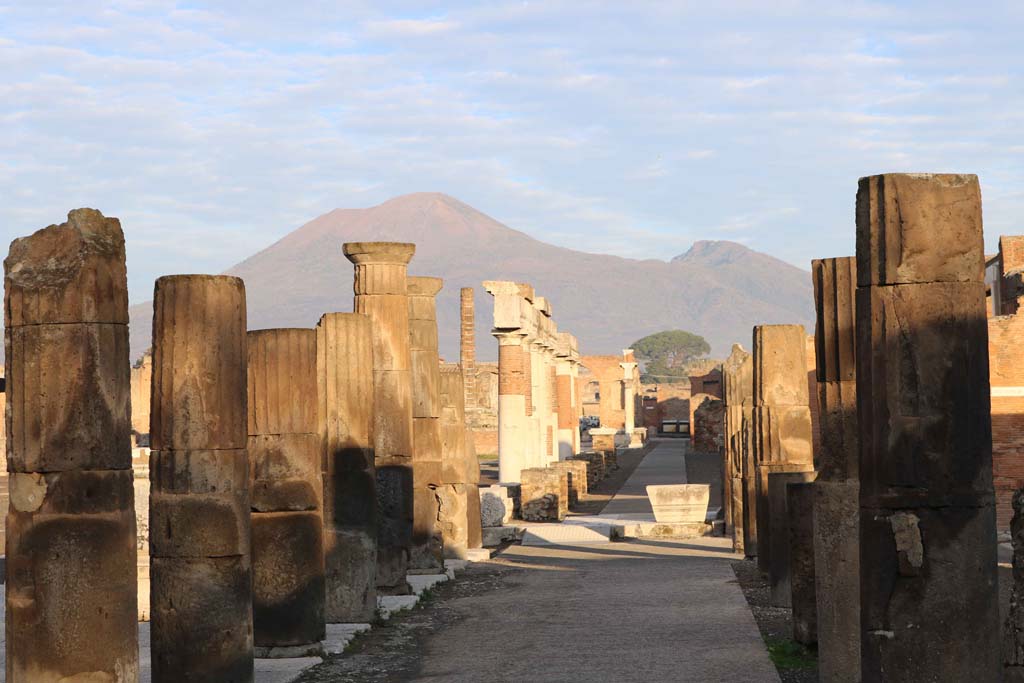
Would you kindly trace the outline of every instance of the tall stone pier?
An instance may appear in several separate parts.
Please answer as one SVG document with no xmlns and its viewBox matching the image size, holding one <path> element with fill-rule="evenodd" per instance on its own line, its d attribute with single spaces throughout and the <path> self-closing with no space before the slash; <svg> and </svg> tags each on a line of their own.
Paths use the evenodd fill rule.
<svg viewBox="0 0 1024 683">
<path fill-rule="evenodd" d="M 150 552 L 151 556 L 151 642 L 153 682 L 160 683 L 187 681 L 253 681 L 253 639 L 249 468 L 247 454 L 247 355 L 245 290 L 241 278 L 184 274 L 157 279 L 154 298 L 151 432 Z"/>
<path fill-rule="evenodd" d="M 316 331 L 312 329 L 273 329 L 248 332 L 248 451 L 251 475 L 253 598 L 254 643 L 259 657 L 290 656 L 319 652 L 325 633 L 325 604 L 322 501 L 321 444 L 317 422 L 317 380 Z"/>
<path fill-rule="evenodd" d="M 443 539 L 439 523 L 440 504 L 438 489 L 442 482 L 442 464 L 440 378 L 436 308 L 436 296 L 443 286 L 443 279 L 428 277 L 407 277 L 409 311 L 410 347 L 412 380 L 414 456 L 413 460 L 414 512 L 410 570 L 431 573 L 443 572 Z"/>
<path fill-rule="evenodd" d="M 560 332 L 557 337 L 556 356 L 556 384 L 558 431 L 558 460 L 565 460 L 580 452 L 579 411 L 579 397 L 577 391 L 577 381 L 579 360 L 578 343 L 574 336 L 566 332 Z"/>
<path fill-rule="evenodd" d="M 993 496 L 985 282 L 980 189 L 976 175 L 887 174 L 860 179 L 857 197 L 856 385 L 860 435 L 861 676 L 863 681 L 997 681 L 1001 677 L 995 516 Z"/>
<path fill-rule="evenodd" d="M 464 405 L 467 413 L 473 413 L 476 409 L 476 366 L 475 343 L 475 316 L 474 287 L 462 287 L 460 291 L 460 363 L 463 375 L 464 397 Z"/>
<path fill-rule="evenodd" d="M 522 468 L 528 467 L 527 456 L 530 430 L 528 422 L 529 406 L 532 399 L 531 382 L 531 355 L 527 340 L 530 330 L 526 327 L 528 319 L 525 313 L 526 302 L 520 294 L 520 285 L 507 281 L 486 281 L 483 286 L 494 298 L 494 323 L 492 334 L 498 339 L 498 434 L 499 480 L 502 484 L 518 484 Z"/>
<path fill-rule="evenodd" d="M 724 435 L 725 457 L 725 495 L 723 501 L 727 531 L 732 536 L 734 552 L 741 553 L 745 550 L 744 537 L 744 489 L 746 450 L 749 445 L 744 433 L 744 402 L 752 396 L 753 388 L 751 355 L 738 344 L 734 344 L 730 355 L 723 365 L 723 375 L 725 410 L 725 431 Z"/>
<path fill-rule="evenodd" d="M 407 266 L 415 250 L 415 245 L 407 243 L 377 242 L 345 243 L 344 254 L 355 266 L 354 290 L 355 294 L 354 311 L 369 316 L 373 328 L 374 431 L 378 505 L 377 588 L 384 593 L 407 593 L 409 589 L 406 579 L 413 533 L 413 407 L 407 285 Z"/>
<path fill-rule="evenodd" d="M 757 500 L 756 529 L 758 565 L 762 572 L 768 573 L 770 565 L 769 558 L 771 547 L 768 496 L 768 478 L 770 473 L 813 471 L 812 428 L 809 404 L 805 330 L 801 325 L 764 325 L 753 328 L 753 434 L 757 465 Z"/>
<path fill-rule="evenodd" d="M 317 377 L 318 429 L 321 438 L 326 598 L 325 614 L 327 623 L 368 623 L 373 619 L 377 605 L 377 530 L 378 510 L 375 467 L 374 402 L 367 397 L 374 396 L 373 369 L 373 331 L 370 317 L 357 313 L 326 313 L 317 324 Z M 391 527 L 382 530 L 382 534 L 390 533 Z"/>
<path fill-rule="evenodd" d="M 815 455 L 818 478 L 813 487 L 813 522 L 814 571 L 819 670 L 822 679 L 839 683 L 855 683 L 860 680 L 860 599 L 858 432 L 856 397 L 856 347 L 855 320 L 856 258 L 847 257 L 816 260 L 811 263 L 816 309 L 816 375 L 822 446 Z"/>
<path fill-rule="evenodd" d="M 442 445 L 442 483 L 436 491 L 440 502 L 439 520 L 443 538 L 444 557 L 455 559 L 465 559 L 471 542 L 470 528 L 474 522 L 479 527 L 478 469 L 475 479 L 471 476 L 469 459 L 472 454 L 467 437 L 463 388 L 463 372 L 459 365 L 446 364 L 440 368 L 441 441 Z M 479 530 L 475 536 L 480 537 Z"/>
<path fill-rule="evenodd" d="M 6 680 L 12 683 L 50 683 L 91 680 L 130 683 L 138 680 L 136 541 L 131 444 L 127 293 L 124 240 L 119 221 L 90 208 L 71 211 L 65 224 L 51 226 L 13 242 L 5 262 L 6 426 L 10 500 L 6 521 Z"/>
</svg>

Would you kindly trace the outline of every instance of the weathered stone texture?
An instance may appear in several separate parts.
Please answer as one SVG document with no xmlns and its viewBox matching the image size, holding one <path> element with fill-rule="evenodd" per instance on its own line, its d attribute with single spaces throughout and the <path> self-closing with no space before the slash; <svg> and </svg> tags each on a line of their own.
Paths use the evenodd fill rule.
<svg viewBox="0 0 1024 683">
<path fill-rule="evenodd" d="M 806 335 L 802 325 L 759 325 L 754 328 L 753 335 L 754 358 L 753 363 L 753 394 L 756 406 L 808 406 L 806 347 Z"/>
<path fill-rule="evenodd" d="M 724 491 L 723 502 L 727 532 L 732 538 L 734 552 L 744 552 L 744 519 L 743 506 L 744 466 L 745 454 L 748 443 L 744 433 L 743 417 L 744 413 L 743 403 L 752 397 L 752 357 L 738 344 L 734 344 L 730 356 L 722 366 L 724 410 L 723 422 L 724 470 Z"/>
<path fill-rule="evenodd" d="M 794 640 L 809 646 L 817 642 L 817 626 L 815 586 L 815 560 L 813 539 L 814 519 L 814 483 L 791 483 L 786 488 L 789 537 L 789 546 L 791 599 Z"/>
<path fill-rule="evenodd" d="M 344 255 L 354 264 L 354 311 L 368 316 L 373 326 L 373 415 L 378 507 L 377 587 L 385 592 L 402 593 L 409 591 L 406 579 L 413 532 L 413 397 L 411 367 L 407 266 L 415 250 L 413 243 L 360 242 L 343 244 Z"/>
<path fill-rule="evenodd" d="M 708 397 L 704 398 L 694 411 L 692 447 L 698 452 L 715 453 L 720 452 L 724 446 L 725 403 L 721 400 Z"/>
<path fill-rule="evenodd" d="M 587 463 L 579 460 L 569 460 L 552 463 L 551 467 L 564 470 L 568 473 L 569 495 L 569 503 L 570 507 L 585 499 L 588 490 L 587 473 Z"/>
<path fill-rule="evenodd" d="M 6 680 L 15 683 L 45 683 L 85 679 L 132 683 L 138 678 L 136 546 L 133 475 L 131 465 L 127 299 L 124 241 L 119 221 L 89 208 L 69 212 L 67 224 L 53 225 L 13 242 L 5 262 L 6 421 L 9 506 L 6 521 Z"/>
<path fill-rule="evenodd" d="M 792 607 L 791 600 L 792 593 L 791 580 L 791 538 L 788 485 L 814 481 L 815 472 L 769 472 L 768 477 L 768 510 L 767 529 L 769 529 L 768 572 L 771 604 L 776 607 Z"/>
<path fill-rule="evenodd" d="M 190 275 L 158 278 L 154 300 L 152 439 L 150 521 L 153 681 L 251 681 L 253 676 L 253 642 L 249 468 L 247 454 L 247 359 L 245 289 L 241 279 L 231 277 Z"/>
<path fill-rule="evenodd" d="M 567 471 L 549 468 L 527 468 L 522 471 L 521 496 L 522 518 L 527 521 L 562 521 L 568 512 L 569 489 Z"/>
<path fill-rule="evenodd" d="M 266 648 L 318 645 L 325 635 L 325 605 L 321 460 L 321 441 L 318 432 L 316 393 L 317 389 L 316 331 L 312 329 L 277 329 L 248 332 L 248 451 L 251 481 L 254 644 Z"/>
<path fill-rule="evenodd" d="M 813 513 L 816 617 L 820 680 L 841 683 L 860 683 L 860 615 L 859 496 L 859 484 L 855 479 L 841 482 L 824 481 L 819 479 L 814 485 L 814 509 Z"/>
<path fill-rule="evenodd" d="M 326 313 L 317 325 L 317 384 L 319 435 L 321 439 L 325 559 L 326 619 L 329 623 L 365 623 L 371 621 L 376 610 L 378 534 L 382 542 L 399 546 L 408 535 L 386 536 L 397 527 L 404 533 L 406 517 L 400 516 L 378 530 L 377 523 L 382 516 L 378 509 L 377 481 L 379 473 L 375 467 L 374 402 L 366 398 L 374 395 L 373 372 L 373 329 L 370 317 L 357 313 Z M 399 473 L 408 472 L 408 468 L 399 468 Z"/>
<path fill-rule="evenodd" d="M 861 178 L 857 199 L 857 395 L 861 437 L 860 454 L 861 659 L 863 680 L 997 680 L 1001 672 L 996 577 L 996 542 L 991 469 L 991 436 L 980 194 L 977 177 L 963 175 L 894 174 Z"/>
</svg>

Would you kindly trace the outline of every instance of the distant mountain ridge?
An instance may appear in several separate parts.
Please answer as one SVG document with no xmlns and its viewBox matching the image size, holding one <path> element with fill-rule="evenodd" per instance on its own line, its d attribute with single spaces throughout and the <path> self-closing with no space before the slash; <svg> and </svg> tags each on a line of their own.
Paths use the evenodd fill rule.
<svg viewBox="0 0 1024 683">
<path fill-rule="evenodd" d="M 409 269 L 410 274 L 438 276 L 446 281 L 438 300 L 440 348 L 443 358 L 457 361 L 459 337 L 459 289 L 469 285 L 475 287 L 478 358 L 484 360 L 496 358 L 496 344 L 489 335 L 493 300 L 480 286 L 483 280 L 504 279 L 527 282 L 551 302 L 559 329 L 576 334 L 583 354 L 616 353 L 636 339 L 664 329 L 684 329 L 703 335 L 712 346 L 712 355 L 724 357 L 734 341 L 750 347 L 751 327 L 761 323 L 800 323 L 812 330 L 813 306 L 810 273 L 777 259 L 729 241 L 698 241 L 686 252 L 669 261 L 632 259 L 582 252 L 547 244 L 504 225 L 464 203 L 441 193 L 414 193 L 366 209 L 336 209 L 314 219 L 225 272 L 245 279 L 250 329 L 315 325 L 322 312 L 352 310 L 352 267 L 341 252 L 346 241 L 401 241 L 417 243 L 417 250 Z M 133 360 L 150 345 L 152 304 L 147 302 L 130 308 Z"/>
</svg>

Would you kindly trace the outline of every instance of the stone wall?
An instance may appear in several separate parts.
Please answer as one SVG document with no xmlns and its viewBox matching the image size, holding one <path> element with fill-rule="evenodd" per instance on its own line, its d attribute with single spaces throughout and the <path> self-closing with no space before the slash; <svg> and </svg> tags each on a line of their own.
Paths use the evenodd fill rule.
<svg viewBox="0 0 1024 683">
<path fill-rule="evenodd" d="M 695 451 L 713 453 L 718 453 L 724 445 L 724 417 L 725 403 L 720 399 L 705 395 L 701 398 L 700 403 L 694 411 L 694 419 L 692 425 L 692 446 Z"/>
<path fill-rule="evenodd" d="M 1015 490 L 1024 486 L 1024 387 L 1024 365 L 1020 343 L 1024 330 L 1024 313 L 989 318 L 988 326 L 992 421 L 993 465 L 993 481 L 996 498 L 997 524 L 999 529 L 1008 529 L 1013 514 L 1012 497 Z"/>
<path fill-rule="evenodd" d="M 706 394 L 721 399 L 723 396 L 723 381 L 721 367 L 714 367 L 705 374 L 695 375 L 691 375 L 689 379 L 691 390 L 691 395 L 702 394 Z"/>
</svg>

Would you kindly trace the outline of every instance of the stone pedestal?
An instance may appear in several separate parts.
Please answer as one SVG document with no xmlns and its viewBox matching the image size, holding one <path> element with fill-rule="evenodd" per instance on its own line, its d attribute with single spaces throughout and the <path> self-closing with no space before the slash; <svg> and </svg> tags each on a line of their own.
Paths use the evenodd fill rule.
<svg viewBox="0 0 1024 683">
<path fill-rule="evenodd" d="M 358 242 L 343 244 L 344 255 L 355 265 L 354 293 L 354 312 L 368 315 L 373 329 L 373 402 L 376 478 L 378 504 L 377 587 L 380 592 L 394 594 L 408 593 L 410 589 L 406 580 L 413 532 L 413 405 L 409 327 L 409 305 L 407 293 L 407 266 L 415 250 L 414 244 L 385 242 Z"/>
<path fill-rule="evenodd" d="M 660 523 L 704 523 L 707 519 L 708 504 L 710 497 L 710 486 L 705 484 L 681 484 L 677 485 L 648 485 L 646 490 L 653 512 L 656 521 Z"/>
<path fill-rule="evenodd" d="M 153 338 L 153 379 L 150 526 L 152 609 L 151 641 L 153 681 L 157 683 L 185 681 L 253 681 L 253 635 L 249 469 L 247 453 L 247 363 L 245 290 L 242 281 L 235 277 L 190 275 L 161 277 L 155 284 Z"/>
<path fill-rule="evenodd" d="M 5 264 L 6 422 L 9 501 L 6 522 L 6 680 L 12 683 L 52 683 L 83 679 L 133 683 L 138 677 L 136 542 L 131 444 L 127 295 L 124 240 L 119 221 L 89 208 L 70 211 L 67 223 L 51 226 L 13 242 Z"/>
<path fill-rule="evenodd" d="M 500 527 L 512 522 L 514 510 L 514 501 L 507 486 L 502 485 L 492 485 L 488 487 L 480 487 L 479 492 L 482 527 Z"/>
<path fill-rule="evenodd" d="M 378 498 L 376 488 L 374 421 L 374 402 L 366 399 L 374 395 L 373 372 L 373 327 L 369 316 L 356 313 L 326 313 L 317 325 L 317 366 L 318 428 L 321 439 L 326 597 L 325 616 L 328 623 L 368 623 L 373 620 L 377 605 L 377 551 L 378 533 L 393 544 L 401 544 L 402 518 L 388 517 L 378 532 Z"/>
<path fill-rule="evenodd" d="M 615 428 L 591 428 L 589 432 L 592 439 L 592 449 L 599 452 L 614 453 L 616 449 L 615 442 L 615 437 L 618 432 Z"/>
<path fill-rule="evenodd" d="M 525 521 L 550 521 L 559 522 L 563 520 L 568 512 L 569 491 L 568 486 L 568 475 L 566 471 L 552 468 L 527 468 L 522 471 L 521 496 L 521 504 L 522 516 Z"/>
<path fill-rule="evenodd" d="M 857 198 L 857 394 L 860 435 L 861 676 L 864 681 L 903 680 L 995 681 L 1002 674 L 999 640 L 996 539 L 991 460 L 991 427 L 981 202 L 978 179 L 970 175 L 891 174 L 861 178 Z"/>
<path fill-rule="evenodd" d="M 420 277 L 407 277 L 407 286 L 409 309 L 410 351 L 412 378 L 414 444 L 413 469 L 413 541 L 410 553 L 410 573 L 443 573 L 443 536 L 439 522 L 442 494 L 439 489 L 442 483 L 442 451 L 439 355 L 435 297 L 444 285 L 440 278 Z M 451 506 L 456 500 L 446 491 L 443 500 Z"/>
<path fill-rule="evenodd" d="M 322 446 L 317 419 L 317 335 L 314 329 L 276 329 L 248 332 L 248 447 L 251 486 L 254 643 L 261 657 L 279 656 L 285 648 L 307 648 L 317 652 L 325 635 L 325 597 L 322 501 Z"/>
</svg>

